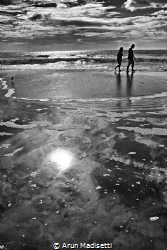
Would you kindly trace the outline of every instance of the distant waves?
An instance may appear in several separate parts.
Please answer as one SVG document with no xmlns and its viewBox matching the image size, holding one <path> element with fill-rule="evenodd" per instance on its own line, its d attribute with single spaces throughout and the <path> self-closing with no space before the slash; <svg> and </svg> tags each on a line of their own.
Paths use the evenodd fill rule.
<svg viewBox="0 0 167 250">
<path fill-rule="evenodd" d="M 0 53 L 0 69 L 23 69 L 40 68 L 74 70 L 109 70 L 115 67 L 117 51 L 113 50 L 106 50 L 100 51 L 81 51 L 59 52 L 43 52 L 21 53 Z M 159 51 L 143 50 L 141 51 L 135 51 L 136 58 L 135 63 L 136 69 L 140 71 L 167 71 L 167 50 Z M 124 55 L 122 63 L 122 69 L 125 69 L 127 64 L 127 51 L 124 51 Z"/>
</svg>

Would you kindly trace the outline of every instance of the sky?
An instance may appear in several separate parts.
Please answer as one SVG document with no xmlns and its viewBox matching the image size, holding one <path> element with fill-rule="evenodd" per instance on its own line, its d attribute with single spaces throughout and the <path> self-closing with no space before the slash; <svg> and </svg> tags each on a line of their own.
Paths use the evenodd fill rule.
<svg viewBox="0 0 167 250">
<path fill-rule="evenodd" d="M 0 0 L 0 51 L 48 51 L 97 49 L 118 49 L 121 45 L 127 50 L 132 43 L 135 43 L 137 49 L 167 49 L 167 0 L 46 0 L 42 1 L 30 0 Z"/>
</svg>

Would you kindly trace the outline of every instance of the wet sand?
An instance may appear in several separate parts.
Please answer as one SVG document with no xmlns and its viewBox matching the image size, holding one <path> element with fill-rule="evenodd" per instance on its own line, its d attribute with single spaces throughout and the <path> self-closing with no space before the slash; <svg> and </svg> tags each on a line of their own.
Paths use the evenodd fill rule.
<svg viewBox="0 0 167 250">
<path fill-rule="evenodd" d="M 53 242 L 77 244 L 84 243 L 113 243 L 113 249 L 120 250 L 138 249 L 159 250 L 166 250 L 167 242 L 167 172 L 166 168 L 167 154 L 167 97 L 159 92 L 160 96 L 133 99 L 131 94 L 122 99 L 101 101 L 97 99 L 83 100 L 81 95 L 77 96 L 80 100 L 66 100 L 62 98 L 58 100 L 40 101 L 1 97 L 0 102 L 0 224 L 0 248 L 8 250 L 44 250 L 53 249 Z M 154 77 L 142 75 L 137 79 L 148 78 L 149 82 L 145 80 L 143 84 L 150 85 Z M 159 76 L 159 87 L 162 83 L 165 92 L 165 75 L 163 79 Z M 9 93 L 9 84 L 7 89 L 3 89 L 3 93 Z M 37 98 L 48 98 L 48 95 L 42 95 Z M 133 88 L 140 82 L 134 81 Z M 126 80 L 126 75 L 122 74 L 121 78 Z M 24 95 L 16 97 L 28 97 L 29 93 Z M 116 79 L 113 73 L 111 79 Z M 9 71 L 7 77 L 11 77 Z"/>
<path fill-rule="evenodd" d="M 0 77 L 4 77 L 7 81 L 8 88 L 14 90 L 13 97 L 21 98 L 38 99 L 45 99 L 47 98 L 55 100 L 71 99 L 112 98 L 133 97 L 138 96 L 159 94 L 163 92 L 167 92 L 167 72 L 138 72 L 138 71 L 133 74 L 130 71 L 128 75 L 124 70 L 121 74 L 112 72 L 101 72 L 69 71 L 60 71 L 50 70 L 8 71 L 0 71 Z M 13 77 L 13 80 L 10 79 Z"/>
</svg>

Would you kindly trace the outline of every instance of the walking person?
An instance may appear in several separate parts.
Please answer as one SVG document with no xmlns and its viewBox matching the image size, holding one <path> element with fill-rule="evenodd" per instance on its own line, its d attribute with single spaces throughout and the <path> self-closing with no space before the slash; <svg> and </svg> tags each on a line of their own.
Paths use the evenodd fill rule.
<svg viewBox="0 0 167 250">
<path fill-rule="evenodd" d="M 115 71 L 118 67 L 119 68 L 119 72 L 121 71 L 120 67 L 121 67 L 123 52 L 123 47 L 120 47 L 120 48 L 117 55 L 117 62 L 119 64 L 115 67 Z"/>
<path fill-rule="evenodd" d="M 132 70 L 132 72 L 135 72 L 134 67 L 134 60 L 135 58 L 133 50 L 135 47 L 135 46 L 136 45 L 132 44 L 128 51 L 128 59 L 127 72 L 129 72 L 129 67 L 131 64 Z"/>
</svg>

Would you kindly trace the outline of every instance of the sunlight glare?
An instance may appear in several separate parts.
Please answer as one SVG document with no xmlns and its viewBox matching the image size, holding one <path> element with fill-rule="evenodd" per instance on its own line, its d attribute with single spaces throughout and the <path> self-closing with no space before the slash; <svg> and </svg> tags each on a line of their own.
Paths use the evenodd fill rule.
<svg viewBox="0 0 167 250">
<path fill-rule="evenodd" d="M 60 148 L 58 149 L 52 153 L 51 153 L 50 157 L 50 161 L 53 163 L 56 163 L 58 169 L 63 171 L 64 170 L 68 169 L 71 165 L 71 162 L 73 157 L 71 152 L 64 149 L 60 149 Z"/>
</svg>

